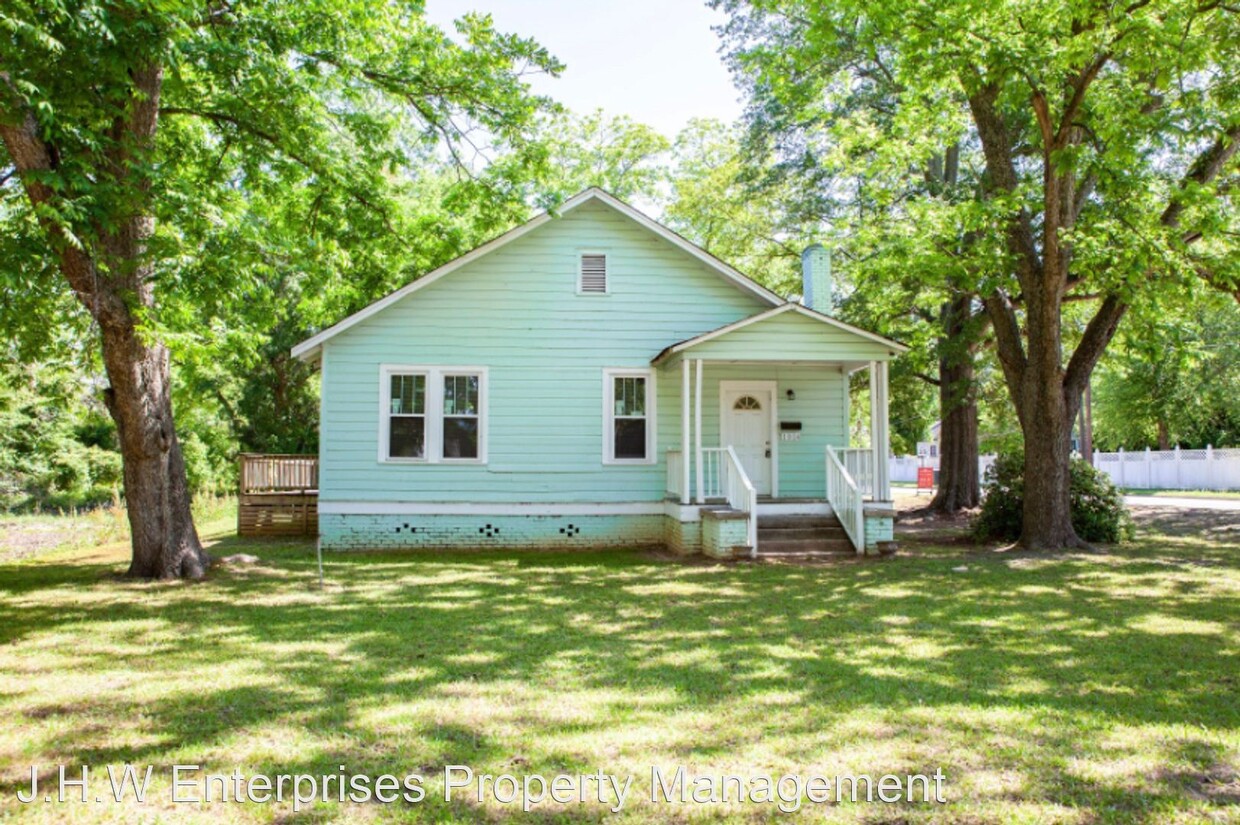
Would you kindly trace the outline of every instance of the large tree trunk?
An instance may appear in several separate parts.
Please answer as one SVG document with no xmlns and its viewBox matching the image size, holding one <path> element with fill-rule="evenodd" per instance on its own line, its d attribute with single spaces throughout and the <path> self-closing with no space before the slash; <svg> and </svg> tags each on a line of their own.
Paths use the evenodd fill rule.
<svg viewBox="0 0 1240 825">
<path fill-rule="evenodd" d="M 1024 488 L 1022 532 L 1019 544 L 1029 549 L 1055 549 L 1082 545 L 1072 526 L 1070 503 L 1070 459 L 1072 423 L 1076 409 L 1069 409 L 1060 382 L 1048 385 L 1028 387 L 1025 399 L 1023 419 L 1024 449 Z"/>
<path fill-rule="evenodd" d="M 154 266 L 146 247 L 155 230 L 149 177 L 134 171 L 143 167 L 154 142 L 163 67 L 153 64 L 132 69 L 133 93 L 114 118 L 99 172 L 118 192 L 114 211 L 78 235 L 92 239 L 89 245 L 69 236 L 64 225 L 44 214 L 39 217 L 68 284 L 99 326 L 105 369 L 111 385 L 106 392 L 107 405 L 118 430 L 133 555 L 129 575 L 147 578 L 200 578 L 210 563 L 193 526 L 185 467 L 173 424 L 168 350 L 150 337 L 150 331 L 140 329 L 139 318 L 153 316 L 156 305 L 153 289 Z M 44 139 L 44 133 L 29 110 L 16 117 L 0 118 L 0 135 L 34 208 L 57 205 L 60 194 L 44 180 L 58 174 L 60 153 Z M 0 70 L 0 82 L 9 80 Z"/>
<path fill-rule="evenodd" d="M 941 513 L 950 514 L 965 508 L 976 507 L 979 501 L 978 454 L 978 414 L 975 392 L 975 370 L 973 344 L 968 339 L 967 323 L 971 313 L 970 296 L 961 296 L 943 307 L 943 338 L 939 360 L 940 433 L 939 455 L 940 459 L 939 488 L 929 507 Z"/>
<path fill-rule="evenodd" d="M 122 455 L 126 505 L 131 532 L 132 558 L 128 575 L 145 578 L 202 578 L 209 563 L 193 524 L 185 466 L 173 424 L 168 351 L 162 344 L 145 344 L 132 326 L 125 328 L 102 328 L 104 360 L 111 386 L 106 392 L 107 405 L 116 426 Z"/>
<path fill-rule="evenodd" d="M 1024 438 L 1024 485 L 1022 530 L 1020 544 L 1029 549 L 1056 549 L 1083 546 L 1072 525 L 1070 501 L 1070 470 L 1072 425 L 1079 407 L 1079 395 L 1065 388 L 1065 372 L 1062 362 L 1060 299 L 1052 290 L 1049 294 L 1030 294 L 1027 306 L 1028 354 L 1016 401 Z"/>
</svg>

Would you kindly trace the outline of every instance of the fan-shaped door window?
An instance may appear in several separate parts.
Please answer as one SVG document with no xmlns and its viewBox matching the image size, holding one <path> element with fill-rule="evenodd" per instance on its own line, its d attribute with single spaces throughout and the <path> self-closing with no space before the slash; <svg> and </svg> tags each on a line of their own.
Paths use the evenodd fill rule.
<svg viewBox="0 0 1240 825">
<path fill-rule="evenodd" d="M 755 398 L 746 394 L 737 399 L 734 403 L 733 409 L 737 411 L 760 411 L 762 408 L 760 402 Z"/>
</svg>

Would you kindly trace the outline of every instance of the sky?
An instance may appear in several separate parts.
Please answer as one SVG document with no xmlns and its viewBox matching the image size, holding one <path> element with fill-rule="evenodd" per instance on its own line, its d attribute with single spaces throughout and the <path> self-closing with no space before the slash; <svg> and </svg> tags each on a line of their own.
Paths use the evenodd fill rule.
<svg viewBox="0 0 1240 825">
<path fill-rule="evenodd" d="M 740 96 L 718 54 L 719 38 L 710 28 L 724 17 L 705 6 L 703 0 L 426 0 L 427 18 L 452 33 L 451 21 L 470 11 L 491 13 L 498 30 L 534 38 L 567 66 L 559 78 L 536 77 L 534 90 L 552 97 L 577 112 L 586 113 L 600 107 L 609 115 L 625 114 L 673 138 L 691 117 L 708 117 L 730 122 L 741 114 Z"/>
</svg>

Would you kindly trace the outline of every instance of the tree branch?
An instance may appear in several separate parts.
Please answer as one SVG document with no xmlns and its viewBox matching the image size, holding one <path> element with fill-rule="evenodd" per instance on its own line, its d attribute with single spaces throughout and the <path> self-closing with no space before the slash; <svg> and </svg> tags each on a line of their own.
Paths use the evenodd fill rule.
<svg viewBox="0 0 1240 825">
<path fill-rule="evenodd" d="M 1019 178 L 1013 161 L 1011 142 L 1006 127 L 995 107 L 999 89 L 992 83 L 969 95 L 969 104 L 982 146 L 988 173 L 995 186 L 1004 193 L 1015 193 L 1019 186 Z M 1007 246 L 1016 258 L 1017 275 L 1025 292 L 1031 290 L 1041 264 L 1034 237 L 1032 221 L 1027 209 L 1022 208 L 1009 219 Z"/>
<path fill-rule="evenodd" d="M 995 335 L 997 354 L 1008 386 L 1014 398 L 1019 398 L 1027 361 L 1021 341 L 1020 329 L 1014 306 L 1002 290 L 997 290 L 990 296 L 982 300 L 990 319 Z M 1017 407 L 1018 413 L 1021 407 L 1018 403 Z"/>
<path fill-rule="evenodd" d="M 1181 193 L 1190 184 L 1204 184 L 1213 180 L 1240 151 L 1240 120 L 1216 139 L 1216 141 L 1195 160 L 1178 187 Z M 1173 197 L 1161 216 L 1161 221 L 1164 226 L 1177 227 L 1184 208 L 1183 203 L 1177 198 Z"/>
<path fill-rule="evenodd" d="M 184 107 L 165 107 L 160 110 L 163 115 L 178 115 L 196 117 L 218 123 L 228 124 L 239 130 L 255 137 L 270 145 L 277 151 L 324 179 L 333 180 L 337 177 L 312 158 L 290 147 L 276 135 L 228 113 Z M 389 232 L 396 233 L 395 227 L 391 224 L 387 210 L 372 200 L 364 192 L 346 185 L 343 189 L 356 201 L 381 216 Z"/>
<path fill-rule="evenodd" d="M 1065 396 L 1070 399 L 1079 397 L 1099 359 L 1115 333 L 1119 323 L 1129 307 L 1113 293 L 1107 296 L 1089 323 L 1068 364 L 1063 381 Z"/>
</svg>

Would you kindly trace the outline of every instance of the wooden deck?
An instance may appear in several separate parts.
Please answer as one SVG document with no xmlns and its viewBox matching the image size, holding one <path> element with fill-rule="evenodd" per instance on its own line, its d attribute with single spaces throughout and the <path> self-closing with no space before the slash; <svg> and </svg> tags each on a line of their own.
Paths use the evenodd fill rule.
<svg viewBox="0 0 1240 825">
<path fill-rule="evenodd" d="M 239 458 L 239 495 L 237 532 L 241 536 L 318 536 L 317 498 L 318 494 L 318 456 L 297 455 L 242 454 Z"/>
</svg>

